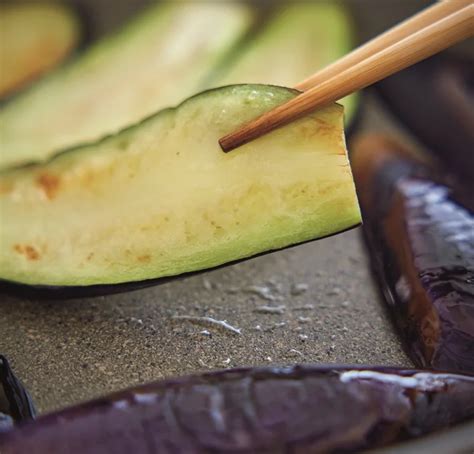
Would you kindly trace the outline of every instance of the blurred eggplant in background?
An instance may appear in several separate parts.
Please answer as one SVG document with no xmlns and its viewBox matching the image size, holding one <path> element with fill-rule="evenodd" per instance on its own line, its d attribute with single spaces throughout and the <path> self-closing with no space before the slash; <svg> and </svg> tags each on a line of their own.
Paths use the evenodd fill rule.
<svg viewBox="0 0 474 454">
<path fill-rule="evenodd" d="M 211 3 L 179 2 L 154 2 L 152 6 L 140 12 L 114 33 L 96 41 L 75 59 L 16 97 L 0 111 L 0 135 L 2 139 L 2 152 L 0 156 L 0 170 L 29 163 L 45 161 L 65 149 L 95 141 L 132 125 L 165 107 L 171 106 L 204 89 L 202 82 L 244 35 L 253 19 L 251 11 L 241 4 L 232 2 Z"/>
<path fill-rule="evenodd" d="M 77 48 L 81 41 L 83 33 L 81 20 L 75 9 L 63 2 L 44 1 L 40 2 L 16 1 L 0 2 L 0 60 L 1 64 L 0 79 L 0 98 L 4 98 L 9 96 L 32 83 L 42 75 L 60 64 Z"/>
<path fill-rule="evenodd" d="M 239 2 L 164 2 L 155 2 L 130 18 L 112 34 L 99 39 L 74 60 L 17 97 L 0 111 L 0 133 L 3 151 L 0 155 L 0 170 L 35 162 L 45 161 L 67 148 L 95 141 L 136 123 L 164 108 L 176 105 L 185 99 L 204 90 L 230 84 L 261 83 L 291 86 L 321 67 L 349 52 L 355 43 L 349 12 L 342 5 L 323 2 L 275 5 L 275 12 L 265 10 L 264 19 L 257 27 L 255 19 L 264 10 Z M 346 108 L 346 125 L 350 125 L 355 118 L 359 102 L 357 95 L 350 95 L 342 101 Z"/>
<path fill-rule="evenodd" d="M 445 176 L 429 162 L 421 159 L 395 141 L 383 136 L 368 135 L 357 140 L 353 147 L 352 164 L 364 222 L 364 232 L 375 272 L 386 300 L 394 316 L 408 353 L 417 366 L 461 372 L 474 372 L 474 204 L 472 188 Z"/>
<path fill-rule="evenodd" d="M 224 452 L 235 453 L 306 453 L 351 452 L 365 448 L 385 445 L 394 441 L 424 434 L 474 417 L 474 376 L 437 373 L 391 368 L 371 368 L 344 366 L 297 366 L 285 368 L 236 369 L 162 381 L 127 390 L 49 415 L 0 435 L 0 449 L 3 454 L 27 453 L 127 453 L 134 452 L 185 453 Z"/>
<path fill-rule="evenodd" d="M 452 56 L 448 53 L 444 53 L 406 69 L 376 84 L 377 90 L 387 105 L 430 151 L 439 158 L 450 171 L 465 179 L 467 184 L 471 184 L 471 194 L 474 177 L 474 58 L 466 54 Z"/>
<path fill-rule="evenodd" d="M 34 405 L 29 394 L 19 379 L 15 375 L 12 370 L 7 359 L 2 355 L 0 355 L 0 433 L 9 429 L 15 424 L 29 420 L 34 418 L 36 413 Z"/>
</svg>

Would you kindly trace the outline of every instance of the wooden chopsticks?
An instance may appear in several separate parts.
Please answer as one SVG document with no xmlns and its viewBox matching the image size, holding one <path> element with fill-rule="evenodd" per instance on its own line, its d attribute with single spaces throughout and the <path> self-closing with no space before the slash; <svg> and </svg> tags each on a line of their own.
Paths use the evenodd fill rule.
<svg viewBox="0 0 474 454">
<path fill-rule="evenodd" d="M 351 93 L 366 87 L 392 74 L 408 67 L 474 35 L 474 5 L 472 0 L 444 0 L 414 16 L 358 48 L 346 56 L 300 83 L 295 88 L 306 91 L 284 104 L 266 113 L 232 133 L 225 136 L 218 141 L 226 153 L 314 110 L 344 97 Z"/>
</svg>

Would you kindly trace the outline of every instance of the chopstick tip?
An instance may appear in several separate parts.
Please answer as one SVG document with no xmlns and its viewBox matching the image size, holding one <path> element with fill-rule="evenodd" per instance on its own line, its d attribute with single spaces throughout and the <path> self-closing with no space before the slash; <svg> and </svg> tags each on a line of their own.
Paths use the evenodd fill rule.
<svg viewBox="0 0 474 454">
<path fill-rule="evenodd" d="M 222 151 L 225 153 L 227 153 L 233 150 L 235 147 L 228 143 L 228 136 L 224 136 L 218 140 L 218 142 Z"/>
<path fill-rule="evenodd" d="M 221 148 L 224 153 L 228 153 L 240 147 L 254 139 L 259 136 L 248 135 L 246 128 L 243 128 L 228 134 L 220 138 L 218 142 Z"/>
</svg>

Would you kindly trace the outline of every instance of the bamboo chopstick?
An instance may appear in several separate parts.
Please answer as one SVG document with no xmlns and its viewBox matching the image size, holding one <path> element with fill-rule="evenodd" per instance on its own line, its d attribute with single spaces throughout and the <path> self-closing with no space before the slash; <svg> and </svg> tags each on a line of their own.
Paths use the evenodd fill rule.
<svg viewBox="0 0 474 454">
<path fill-rule="evenodd" d="M 471 1 L 457 0 L 443 1 L 431 8 L 420 19 L 420 15 L 381 35 L 342 59 L 342 63 L 337 62 L 323 71 L 316 74 L 297 86 L 300 89 L 307 86 L 311 88 L 284 104 L 268 112 L 234 132 L 225 136 L 219 140 L 222 149 L 227 152 L 255 139 L 316 109 L 342 98 L 355 91 L 359 90 L 441 51 L 457 43 L 474 35 L 474 5 Z M 414 31 L 422 24 L 426 26 L 420 30 Z M 460 6 L 454 7 L 453 3 Z"/>
<path fill-rule="evenodd" d="M 361 46 L 335 62 L 327 66 L 294 87 L 299 90 L 305 91 L 316 86 L 328 78 L 332 77 L 380 51 L 441 19 L 471 4 L 473 0 L 443 0 L 423 10 L 412 17 L 391 28 L 385 32 Z"/>
</svg>

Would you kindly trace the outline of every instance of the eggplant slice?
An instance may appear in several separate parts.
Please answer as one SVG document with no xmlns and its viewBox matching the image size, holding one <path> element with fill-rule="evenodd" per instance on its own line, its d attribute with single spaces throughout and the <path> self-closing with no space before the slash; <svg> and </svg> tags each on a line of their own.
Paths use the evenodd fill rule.
<svg viewBox="0 0 474 454">
<path fill-rule="evenodd" d="M 32 162 L 45 161 L 62 149 L 97 140 L 135 123 L 165 107 L 172 106 L 203 89 L 203 81 L 247 30 L 252 20 L 249 10 L 244 5 L 233 2 L 178 2 L 160 3 L 153 6 L 113 36 L 101 40 L 72 62 L 10 102 L 0 113 L 0 169 Z"/>
<path fill-rule="evenodd" d="M 204 269 L 346 230 L 360 222 L 360 214 L 345 146 L 343 128 L 343 107 L 334 104 L 228 154 L 222 153 L 217 140 L 244 122 L 295 96 L 295 91 L 279 87 L 251 85 L 241 85 L 212 90 L 191 98 L 175 109 L 167 109 L 137 125 L 92 145 L 72 149 L 57 156 L 50 162 L 11 170 L 0 175 L 0 241 L 2 248 L 0 259 L 0 279 L 32 285 L 71 286 L 124 283 L 177 275 Z"/>
<path fill-rule="evenodd" d="M 69 6 L 59 2 L 30 2 L 17 1 L 6 3 L 0 3 L 0 60 L 1 64 L 0 77 L 0 98 L 6 97 L 24 87 L 65 60 L 78 45 L 81 39 L 81 28 L 79 18 Z"/>
<path fill-rule="evenodd" d="M 474 417 L 474 376 L 434 373 L 426 371 L 356 366 L 295 366 L 286 368 L 236 369 L 162 381 L 127 390 L 41 417 L 37 420 L 0 435 L 0 449 L 3 454 L 25 453 L 115 453 L 145 452 L 154 453 L 317 453 L 352 452 L 431 432 Z"/>
<path fill-rule="evenodd" d="M 0 354 L 0 433 L 9 429 L 15 424 L 33 419 L 36 413 L 34 405 L 29 394 L 23 385 L 13 372 L 6 358 Z"/>
<path fill-rule="evenodd" d="M 441 177 L 438 169 L 416 157 L 398 143 L 383 136 L 366 136 L 355 143 L 351 159 L 364 222 L 364 231 L 375 271 L 385 298 L 394 315 L 408 353 L 417 366 L 461 372 L 474 372 L 474 202 L 472 188 L 458 185 L 445 176 Z"/>
</svg>

